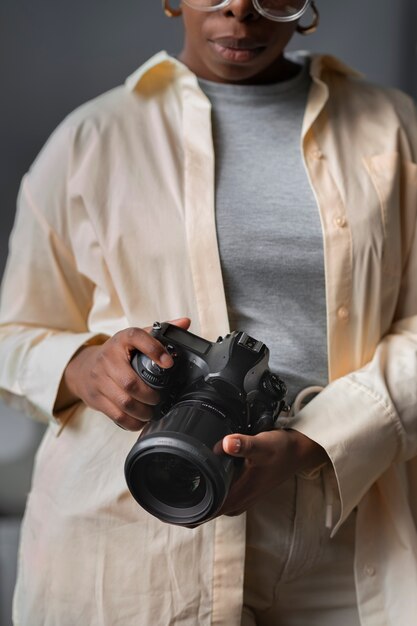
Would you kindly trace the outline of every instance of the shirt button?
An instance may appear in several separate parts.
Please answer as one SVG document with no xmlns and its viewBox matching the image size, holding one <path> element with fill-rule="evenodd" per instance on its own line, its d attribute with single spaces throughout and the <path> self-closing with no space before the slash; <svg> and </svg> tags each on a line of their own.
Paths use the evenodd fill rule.
<svg viewBox="0 0 417 626">
<path fill-rule="evenodd" d="M 376 572 L 376 568 L 371 565 L 366 565 L 364 569 L 367 576 L 371 577 L 375 576 Z"/>
<path fill-rule="evenodd" d="M 339 216 L 334 219 L 334 221 L 335 225 L 339 228 L 345 228 L 347 225 L 347 220 L 345 216 Z"/>
<path fill-rule="evenodd" d="M 324 156 L 323 152 L 319 149 L 314 149 L 311 151 L 311 155 L 314 160 L 321 160 Z"/>
<path fill-rule="evenodd" d="M 337 312 L 339 319 L 340 319 L 344 321 L 348 319 L 349 317 L 349 310 L 347 307 L 343 306 L 341 306 L 338 310 L 338 314 Z"/>
</svg>

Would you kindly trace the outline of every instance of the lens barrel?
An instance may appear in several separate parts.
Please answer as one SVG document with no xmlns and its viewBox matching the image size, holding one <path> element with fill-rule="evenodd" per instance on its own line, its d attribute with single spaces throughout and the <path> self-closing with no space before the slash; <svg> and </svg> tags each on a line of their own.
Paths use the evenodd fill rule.
<svg viewBox="0 0 417 626">
<path fill-rule="evenodd" d="M 230 420 L 221 409 L 203 400 L 188 400 L 175 405 L 165 416 L 158 420 L 152 420 L 147 424 L 127 457 L 125 465 L 125 474 L 128 487 L 136 500 L 144 509 L 164 522 L 185 526 L 199 524 L 215 516 L 221 507 L 228 493 L 237 465 L 234 459 L 223 452 L 221 442 L 225 436 L 235 431 Z"/>
</svg>

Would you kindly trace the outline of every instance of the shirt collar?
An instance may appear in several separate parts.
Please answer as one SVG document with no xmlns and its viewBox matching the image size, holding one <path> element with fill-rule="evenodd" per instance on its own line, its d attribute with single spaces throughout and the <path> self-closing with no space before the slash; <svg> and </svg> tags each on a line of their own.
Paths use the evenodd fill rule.
<svg viewBox="0 0 417 626">
<path fill-rule="evenodd" d="M 302 137 L 303 143 L 306 138 L 309 131 L 321 113 L 329 97 L 329 75 L 339 75 L 353 78 L 362 76 L 361 74 L 331 55 L 324 55 L 314 54 L 310 56 L 311 60 L 310 65 L 310 73 L 312 80 L 312 85 L 310 91 L 303 122 L 302 133 Z M 299 54 L 309 54 L 303 52 Z"/>
<path fill-rule="evenodd" d="M 182 62 L 171 56 L 165 51 L 161 51 L 154 55 L 141 66 L 126 79 L 125 84 L 129 90 L 134 91 L 140 88 L 140 83 L 146 78 L 153 78 L 156 82 L 163 81 L 168 81 L 181 75 L 194 75 Z M 348 66 L 335 57 L 330 55 L 323 55 L 315 54 L 311 55 L 307 52 L 302 51 L 290 54 L 291 58 L 301 58 L 309 55 L 311 59 L 310 68 L 310 74 L 313 80 L 317 81 L 321 81 L 326 70 L 346 76 L 361 77 L 361 74 Z"/>
<path fill-rule="evenodd" d="M 358 77 L 362 77 L 362 74 L 341 61 L 332 55 L 328 55 L 312 54 L 311 57 L 311 61 L 310 72 L 313 79 L 321 80 L 323 78 L 323 74 L 328 70 L 332 72 L 347 76 Z"/>
<path fill-rule="evenodd" d="M 192 72 L 181 62 L 163 50 L 152 57 L 128 77 L 125 84 L 129 90 L 141 93 L 144 97 L 153 96 L 156 92 L 164 90 L 168 84 L 176 84 L 183 89 L 190 89 L 199 99 L 205 99 L 205 96 L 198 84 L 197 76 Z M 360 77 L 360 74 L 336 58 L 330 55 L 311 55 L 307 52 L 290 52 L 288 56 L 294 60 L 309 56 L 310 60 L 309 68 L 312 82 L 303 122 L 302 133 L 303 142 L 323 109 L 329 97 L 329 84 L 328 80 L 329 74 L 337 74 L 348 77 Z"/>
<path fill-rule="evenodd" d="M 153 82 L 159 83 L 168 82 L 182 74 L 186 74 L 193 75 L 191 71 L 182 63 L 175 58 L 171 56 L 165 51 L 160 51 L 149 59 L 127 78 L 125 82 L 126 87 L 131 91 L 140 90 L 141 87 L 148 82 L 148 77 Z"/>
</svg>

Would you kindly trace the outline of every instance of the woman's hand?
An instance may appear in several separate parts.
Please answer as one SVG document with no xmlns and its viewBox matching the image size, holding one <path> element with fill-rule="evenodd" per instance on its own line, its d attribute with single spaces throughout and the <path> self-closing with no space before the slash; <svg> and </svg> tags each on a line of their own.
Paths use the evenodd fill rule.
<svg viewBox="0 0 417 626">
<path fill-rule="evenodd" d="M 302 434 L 294 430 L 273 430 L 253 436 L 248 436 L 237 434 L 227 436 L 223 440 L 223 450 L 231 456 L 244 458 L 244 464 L 241 475 L 232 486 L 225 502 L 219 514 L 236 515 L 242 513 L 255 504 L 258 499 L 277 486 L 298 472 L 312 469 L 327 461 L 328 457 L 324 449 L 318 444 Z"/>
<path fill-rule="evenodd" d="M 105 414 L 122 428 L 133 431 L 140 430 L 145 422 L 152 417 L 152 407 L 159 402 L 159 394 L 140 379 L 131 366 L 131 357 L 134 350 L 138 350 L 149 357 L 164 369 L 173 366 L 173 360 L 162 344 L 149 334 L 151 329 L 129 328 L 117 333 L 100 346 L 88 346 L 81 349 L 71 360 L 65 370 L 59 394 L 61 405 L 81 400 L 88 406 Z M 191 322 L 187 317 L 169 322 L 187 330 Z"/>
</svg>

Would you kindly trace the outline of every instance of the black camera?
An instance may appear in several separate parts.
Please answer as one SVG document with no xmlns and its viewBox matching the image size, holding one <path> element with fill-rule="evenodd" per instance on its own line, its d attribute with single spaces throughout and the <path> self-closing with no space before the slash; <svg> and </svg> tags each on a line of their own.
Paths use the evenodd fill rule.
<svg viewBox="0 0 417 626">
<path fill-rule="evenodd" d="M 160 392 L 161 400 L 155 409 L 153 419 L 146 424 L 126 460 L 125 473 L 127 484 L 133 496 L 142 507 L 162 521 L 184 526 L 197 525 L 216 516 L 226 497 L 233 479 L 239 472 L 243 460 L 231 457 L 223 452 L 221 442 L 226 435 L 236 433 L 253 435 L 274 428 L 277 417 L 285 405 L 286 386 L 282 380 L 268 369 L 269 350 L 264 344 L 241 331 L 235 331 L 213 343 L 171 324 L 155 322 L 152 333 L 166 348 L 174 360 L 174 366 L 164 370 L 141 352 L 133 353 L 132 365 L 137 374 L 150 386 Z"/>
</svg>

